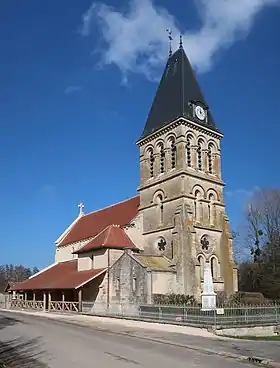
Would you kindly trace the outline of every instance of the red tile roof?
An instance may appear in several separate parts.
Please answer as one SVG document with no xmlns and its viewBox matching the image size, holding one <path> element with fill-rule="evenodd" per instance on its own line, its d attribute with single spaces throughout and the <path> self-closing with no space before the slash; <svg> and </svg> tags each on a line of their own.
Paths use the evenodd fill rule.
<svg viewBox="0 0 280 368">
<path fill-rule="evenodd" d="M 97 211 L 88 214 L 81 217 L 66 236 L 58 245 L 58 247 L 92 237 L 94 237 L 107 227 L 110 225 L 114 224 L 122 226 L 129 224 L 132 219 L 137 215 L 138 209 L 140 202 L 140 196 L 136 196 L 129 199 Z"/>
<path fill-rule="evenodd" d="M 77 266 L 77 260 L 70 260 L 72 261 L 63 262 L 56 264 L 52 267 L 26 280 L 11 287 L 10 290 L 14 290 L 18 291 L 23 290 L 41 290 L 64 289 L 74 289 L 81 285 L 90 281 L 106 270 L 107 269 L 95 269 L 84 271 L 78 271 Z"/>
<path fill-rule="evenodd" d="M 4 290 L 4 292 L 7 292 L 13 289 L 11 288 L 14 287 L 17 283 L 18 285 L 18 282 L 10 281 L 8 281 Z"/>
<path fill-rule="evenodd" d="M 94 249 L 105 247 L 106 248 L 111 248 L 120 249 L 129 248 L 138 249 L 135 245 L 131 240 L 124 230 L 117 225 L 110 225 L 102 231 L 92 240 L 83 247 L 75 253 L 84 253 Z"/>
</svg>

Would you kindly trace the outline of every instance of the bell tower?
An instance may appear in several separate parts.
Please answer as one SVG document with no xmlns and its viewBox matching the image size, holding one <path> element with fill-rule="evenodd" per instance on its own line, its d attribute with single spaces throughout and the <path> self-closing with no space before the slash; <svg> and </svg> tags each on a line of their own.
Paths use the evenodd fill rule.
<svg viewBox="0 0 280 368">
<path fill-rule="evenodd" d="M 177 268 L 178 293 L 198 294 L 203 285 L 204 264 L 208 261 L 211 265 L 215 289 L 230 292 L 237 290 L 237 273 L 232 257 L 232 239 L 229 229 L 223 196 L 223 183 L 221 174 L 220 153 L 220 142 L 223 136 L 216 126 L 210 109 L 200 89 L 197 79 L 184 50 L 181 37 L 179 47 L 174 54 L 170 53 L 142 134 L 137 143 L 140 149 L 140 184 L 138 189 L 140 194 L 140 211 L 143 217 L 143 235 L 148 246 L 147 253 L 164 255 L 173 261 Z"/>
</svg>

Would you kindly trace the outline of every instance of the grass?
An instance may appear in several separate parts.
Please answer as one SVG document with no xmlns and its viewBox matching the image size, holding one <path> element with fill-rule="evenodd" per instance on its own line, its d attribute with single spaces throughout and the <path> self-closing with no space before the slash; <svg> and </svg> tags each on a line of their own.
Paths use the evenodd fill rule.
<svg viewBox="0 0 280 368">
<path fill-rule="evenodd" d="M 231 337 L 244 340 L 248 340 L 265 341 L 280 341 L 280 335 L 274 335 L 272 336 L 241 336 L 235 337 L 237 336 L 233 336 Z"/>
</svg>

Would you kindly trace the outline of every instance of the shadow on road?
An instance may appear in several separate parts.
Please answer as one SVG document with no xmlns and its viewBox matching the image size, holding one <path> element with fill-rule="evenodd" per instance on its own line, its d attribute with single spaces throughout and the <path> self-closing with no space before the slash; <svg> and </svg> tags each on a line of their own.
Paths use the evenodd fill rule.
<svg viewBox="0 0 280 368">
<path fill-rule="evenodd" d="M 1 315 L 0 316 L 0 329 L 6 328 L 7 327 L 12 326 L 18 323 L 22 323 L 23 322 L 18 319 L 9 317 L 5 317 Z"/>
<path fill-rule="evenodd" d="M 19 367 L 26 368 L 42 368 L 47 366 L 45 364 L 40 362 L 39 359 L 45 354 L 41 347 L 39 338 L 27 341 L 22 338 L 18 338 L 10 341 L 0 341 L 0 368 L 15 368 Z M 16 325 L 18 323 L 22 323 L 24 322 L 16 318 L 4 317 L 0 315 L 0 329 L 4 329 L 8 327 Z"/>
</svg>

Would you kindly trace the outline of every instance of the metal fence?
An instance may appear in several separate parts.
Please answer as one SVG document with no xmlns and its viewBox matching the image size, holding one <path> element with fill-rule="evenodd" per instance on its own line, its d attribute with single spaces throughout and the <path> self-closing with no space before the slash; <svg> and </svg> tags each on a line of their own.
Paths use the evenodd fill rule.
<svg viewBox="0 0 280 368">
<path fill-rule="evenodd" d="M 131 318 L 145 321 L 155 321 L 161 323 L 169 323 L 196 327 L 205 328 L 211 327 L 216 329 L 236 327 L 270 326 L 280 324 L 280 305 L 272 304 L 274 305 L 238 306 L 219 308 L 212 310 L 204 311 L 198 307 L 166 305 L 147 305 L 121 304 L 111 304 L 108 309 L 104 304 L 100 304 L 91 302 L 83 302 L 82 311 L 87 314 L 100 315 L 127 318 Z"/>
<path fill-rule="evenodd" d="M 145 321 L 152 321 L 162 323 L 167 323 L 204 328 L 211 328 L 218 329 L 236 327 L 271 326 L 280 324 L 280 304 L 263 305 L 227 306 L 213 310 L 204 311 L 199 307 L 167 305 L 139 305 L 127 303 L 110 303 L 110 305 L 85 300 L 82 304 L 82 313 L 84 314 L 133 319 Z M 5 303 L 0 303 L 0 307 L 8 309 L 12 308 L 43 310 L 43 301 L 11 301 L 9 304 Z M 48 309 L 52 312 L 73 313 L 79 313 L 78 303 L 70 302 L 52 301 Z"/>
</svg>

